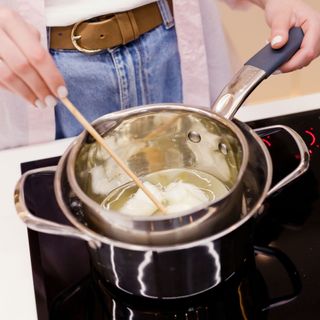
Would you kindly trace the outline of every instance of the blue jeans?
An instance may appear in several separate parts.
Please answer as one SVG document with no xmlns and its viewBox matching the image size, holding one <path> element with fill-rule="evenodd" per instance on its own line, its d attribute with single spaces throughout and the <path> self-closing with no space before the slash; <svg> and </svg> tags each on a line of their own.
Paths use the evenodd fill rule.
<svg viewBox="0 0 320 320">
<path fill-rule="evenodd" d="M 92 55 L 83 54 L 75 50 L 50 50 L 53 57 L 65 80 L 69 93 L 69 98 L 85 117 L 90 122 L 105 114 L 130 107 L 147 104 L 169 102 L 182 102 L 182 84 L 179 58 L 176 35 L 171 14 L 166 5 L 163 5 L 165 0 L 160 0 L 159 7 L 165 20 L 164 24 L 151 31 L 144 34 L 138 39 L 126 45 L 120 46 L 98 54 Z M 63 105 L 59 103 L 55 108 L 56 130 L 56 139 L 78 135 L 84 129 Z"/>
</svg>

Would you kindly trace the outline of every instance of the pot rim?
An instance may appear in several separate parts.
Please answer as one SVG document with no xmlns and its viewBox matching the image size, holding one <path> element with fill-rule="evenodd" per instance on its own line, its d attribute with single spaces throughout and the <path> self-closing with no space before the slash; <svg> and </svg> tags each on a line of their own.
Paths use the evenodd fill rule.
<svg viewBox="0 0 320 320">
<path fill-rule="evenodd" d="M 199 107 L 171 103 L 167 104 L 163 103 L 164 104 L 153 104 L 135 107 L 107 114 L 95 120 L 92 124 L 94 125 L 101 121 L 112 121 L 125 118 L 134 115 L 143 114 L 150 111 L 152 112 L 167 111 L 184 111 L 194 113 L 199 113 L 220 122 L 226 127 L 230 129 L 238 138 L 242 148 L 243 155 L 241 165 L 235 182 L 226 195 L 216 200 L 209 201 L 205 203 L 183 211 L 174 214 L 154 216 L 135 216 L 121 215 L 119 218 L 119 212 L 102 208 L 98 203 L 93 200 L 82 190 L 77 181 L 74 169 L 77 156 L 82 146 L 83 142 L 89 134 L 87 131 L 83 131 L 76 139 L 74 145 L 70 150 L 69 156 L 67 162 L 67 171 L 68 179 L 72 187 L 72 189 L 80 199 L 90 207 L 105 220 L 109 218 L 115 221 L 122 221 L 154 223 L 180 218 L 187 218 L 195 213 L 212 205 L 226 200 L 235 190 L 240 184 L 249 161 L 249 147 L 246 138 L 240 129 L 231 121 L 217 114 Z"/>
<path fill-rule="evenodd" d="M 128 250 L 137 251 L 152 251 L 159 252 L 181 250 L 187 249 L 196 246 L 206 245 L 211 242 L 223 237 L 237 229 L 254 215 L 261 206 L 264 201 L 271 186 L 273 166 L 270 154 L 266 146 L 257 134 L 247 124 L 248 130 L 262 150 L 266 161 L 268 175 L 267 176 L 264 188 L 256 202 L 252 207 L 250 211 L 238 221 L 221 231 L 210 236 L 182 243 L 167 245 L 150 245 L 129 243 L 118 240 L 116 240 L 100 234 L 84 225 L 76 219 L 74 215 L 70 212 L 68 206 L 62 201 L 62 197 L 60 185 L 62 174 L 71 151 L 79 140 L 73 141 L 65 152 L 59 162 L 54 180 L 54 190 L 56 194 L 59 205 L 67 219 L 71 222 L 73 226 L 86 235 L 95 243 L 99 246 L 103 243 L 112 246 Z"/>
</svg>

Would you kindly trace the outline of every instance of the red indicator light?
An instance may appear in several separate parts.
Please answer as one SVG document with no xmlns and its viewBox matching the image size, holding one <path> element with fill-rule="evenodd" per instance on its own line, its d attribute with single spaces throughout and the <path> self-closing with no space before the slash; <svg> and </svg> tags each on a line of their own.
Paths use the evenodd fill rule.
<svg viewBox="0 0 320 320">
<path fill-rule="evenodd" d="M 315 135 L 311 132 L 307 130 L 305 130 L 305 134 L 306 133 L 311 136 L 312 140 L 310 144 L 310 146 L 314 145 L 316 141 L 316 139 Z M 312 131 L 312 128 L 311 129 Z"/>
<path fill-rule="evenodd" d="M 263 138 L 262 137 L 262 141 L 269 147 L 273 146 L 272 145 L 267 139 Z"/>
</svg>

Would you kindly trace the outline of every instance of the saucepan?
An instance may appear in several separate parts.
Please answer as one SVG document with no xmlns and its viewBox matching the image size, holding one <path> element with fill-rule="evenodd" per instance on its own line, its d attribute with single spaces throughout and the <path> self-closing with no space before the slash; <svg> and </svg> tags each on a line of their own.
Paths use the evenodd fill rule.
<svg viewBox="0 0 320 320">
<path fill-rule="evenodd" d="M 161 170 L 169 170 L 180 167 L 212 174 L 226 185 L 228 192 L 217 200 L 208 201 L 204 205 L 171 215 L 150 217 L 128 216 L 102 207 L 96 191 L 99 187 L 117 189 L 119 185 L 127 183 L 126 177 L 117 169 L 85 131 L 72 143 L 55 168 L 54 188 L 58 204 L 73 226 L 65 226 L 32 216 L 25 204 L 23 190 L 24 183 L 31 171 L 20 178 L 15 190 L 15 202 L 18 214 L 29 228 L 43 232 L 80 238 L 88 242 L 94 267 L 105 281 L 128 293 L 154 298 L 168 299 L 193 295 L 214 287 L 238 269 L 252 252 L 251 235 L 251 222 L 267 196 L 280 189 L 304 172 L 308 168 L 309 158 L 308 149 L 299 135 L 289 127 L 279 126 L 294 137 L 300 152 L 300 164 L 294 171 L 271 189 L 272 163 L 268 151 L 259 137 L 251 128 L 237 120 L 230 120 L 238 108 L 256 85 L 273 72 L 299 48 L 302 37 L 301 29 L 291 29 L 289 43 L 283 50 L 275 51 L 267 46 L 246 64 L 221 94 L 213 108 L 214 113 L 200 108 L 181 105 L 153 105 L 122 111 L 99 118 L 93 124 L 115 151 L 120 153 L 124 160 L 139 177 Z M 98 183 L 93 187 L 92 178 L 98 171 Z M 104 171 L 99 173 L 102 163 Z"/>
<path fill-rule="evenodd" d="M 140 201 L 133 202 L 133 215 L 120 214 L 108 205 L 125 190 L 119 187 L 130 184 L 130 178 L 116 165 L 111 157 L 85 131 L 80 135 L 71 149 L 66 165 L 68 180 L 76 196 L 80 199 L 87 214 L 87 220 L 104 235 L 113 239 L 135 244 L 164 245 L 195 240 L 220 231 L 239 220 L 243 212 L 242 203 L 243 175 L 247 169 L 249 153 L 247 141 L 243 133 L 235 123 L 230 120 L 245 98 L 259 82 L 276 69 L 299 48 L 303 35 L 300 28 L 291 29 L 289 44 L 281 51 L 270 50 L 270 45 L 251 58 L 223 91 L 213 106 L 213 112 L 196 107 L 180 105 L 148 105 L 112 113 L 96 120 L 93 124 L 109 145 L 136 175 L 145 178 L 161 171 L 165 175 L 174 174 L 181 180 L 180 169 L 188 170 L 189 176 L 185 178 L 187 182 L 193 182 L 193 177 L 201 178 L 200 187 L 205 180 L 211 180 L 211 185 L 214 195 L 210 198 L 211 194 L 198 205 L 190 206 L 188 202 L 194 195 L 182 191 L 179 198 L 179 183 L 171 185 L 172 201 L 174 205 L 178 202 L 179 211 L 172 214 L 144 216 Z M 114 190 L 121 190 L 112 197 Z M 185 202 L 186 208 L 181 211 L 181 207 Z"/>
<path fill-rule="evenodd" d="M 253 255 L 252 234 L 255 218 L 263 214 L 262 205 L 267 197 L 273 195 L 304 172 L 309 164 L 308 150 L 302 139 L 297 133 L 287 126 L 277 125 L 253 130 L 244 123 L 233 119 L 247 139 L 249 147 L 249 156 L 247 169 L 243 177 L 243 184 L 242 203 L 243 213 L 238 221 L 221 231 L 206 237 L 201 237 L 197 240 L 179 244 L 163 245 L 139 245 L 113 239 L 100 233 L 99 229 L 87 219 L 86 209 L 73 191 L 67 176 L 67 163 L 72 144 L 61 158 L 57 167 L 43 168 L 26 172 L 17 183 L 15 193 L 15 203 L 18 214 L 30 229 L 55 235 L 72 237 L 85 240 L 88 244 L 92 265 L 99 278 L 106 286 L 111 285 L 123 291 L 134 295 L 157 299 L 169 299 L 187 297 L 203 292 L 216 286 L 243 268 L 246 262 L 251 260 Z M 72 225 L 63 225 L 34 216 L 27 207 L 24 197 L 24 186 L 29 177 L 46 172 L 55 173 L 55 179 L 56 199 L 62 211 Z M 296 169 L 271 188 L 272 168 L 272 163 L 268 149 L 257 134 L 261 132 L 265 134 L 275 130 L 284 130 L 290 134 L 296 143 L 299 150 L 301 160 Z"/>
</svg>

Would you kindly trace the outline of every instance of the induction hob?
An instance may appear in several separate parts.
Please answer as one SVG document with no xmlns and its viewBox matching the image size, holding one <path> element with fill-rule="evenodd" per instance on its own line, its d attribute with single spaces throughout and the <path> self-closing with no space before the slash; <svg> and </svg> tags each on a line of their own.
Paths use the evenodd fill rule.
<svg viewBox="0 0 320 320">
<path fill-rule="evenodd" d="M 28 233 L 38 316 L 40 320 L 51 319 L 172 319 L 319 319 L 320 296 L 318 292 L 320 287 L 320 199 L 319 195 L 320 181 L 320 111 L 316 110 L 256 121 L 248 123 L 251 127 L 258 128 L 275 124 L 285 124 L 296 130 L 302 137 L 310 149 L 311 161 L 309 170 L 302 176 L 264 203 L 264 213 L 256 219 L 254 228 L 255 260 L 249 262 L 236 274 L 218 286 L 207 292 L 196 297 L 163 303 L 129 296 L 104 285 L 90 267 L 90 261 L 85 242 L 65 237 L 44 234 L 29 230 Z M 30 176 L 25 185 L 25 196 L 28 207 L 35 215 L 61 223 L 69 224 L 59 209 L 54 197 L 53 184 L 53 172 Z M 270 132 L 262 137 L 270 152 L 274 163 L 274 178 L 275 182 L 292 170 L 298 164 L 297 146 L 282 132 Z M 49 166 L 57 164 L 59 157 L 21 164 L 22 172 L 35 168 Z"/>
</svg>

